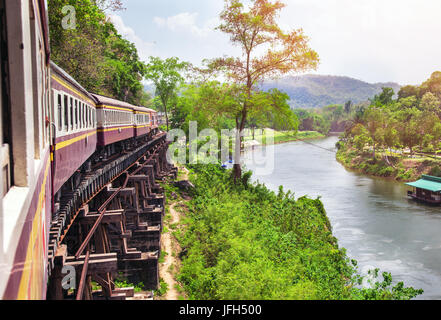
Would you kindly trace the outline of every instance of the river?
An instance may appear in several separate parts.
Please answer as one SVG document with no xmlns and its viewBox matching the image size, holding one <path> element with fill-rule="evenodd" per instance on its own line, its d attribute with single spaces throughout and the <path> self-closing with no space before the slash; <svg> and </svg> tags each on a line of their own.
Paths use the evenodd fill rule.
<svg viewBox="0 0 441 320">
<path fill-rule="evenodd" d="M 276 191 L 281 184 L 285 190 L 292 190 L 297 198 L 306 195 L 312 198 L 321 197 L 332 225 L 334 235 L 338 238 L 340 247 L 346 248 L 349 257 L 358 261 L 360 271 L 364 274 L 370 269 L 379 268 L 392 274 L 394 282 L 403 280 L 405 285 L 424 289 L 424 293 L 418 299 L 441 299 L 441 208 L 428 206 L 406 199 L 406 185 L 394 181 L 370 177 L 347 170 L 335 160 L 335 145 L 338 140 L 337 136 L 311 141 L 314 145 L 302 142 L 294 142 L 273 146 L 275 155 L 274 170 L 271 175 L 254 175 L 254 179 L 264 183 L 271 189 Z M 248 151 L 244 157 L 247 168 L 255 171 L 256 167 L 251 160 L 260 158 L 267 147 L 257 147 L 252 151 Z"/>
</svg>

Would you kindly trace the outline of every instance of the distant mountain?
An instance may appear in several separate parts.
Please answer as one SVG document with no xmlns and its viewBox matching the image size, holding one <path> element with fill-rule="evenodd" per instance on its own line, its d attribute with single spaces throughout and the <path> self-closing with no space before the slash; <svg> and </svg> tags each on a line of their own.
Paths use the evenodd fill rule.
<svg viewBox="0 0 441 320">
<path fill-rule="evenodd" d="M 294 108 L 309 108 L 322 107 L 333 104 L 343 104 L 350 100 L 354 103 L 360 103 L 366 101 L 382 91 L 382 87 L 392 87 L 396 94 L 401 87 L 399 84 L 391 82 L 389 83 L 378 83 L 372 84 L 348 77 L 315 75 L 305 75 L 303 76 L 283 78 L 275 81 L 268 81 L 262 85 L 264 90 L 268 90 L 272 88 L 276 88 L 288 94 L 291 99 L 290 105 Z"/>
</svg>

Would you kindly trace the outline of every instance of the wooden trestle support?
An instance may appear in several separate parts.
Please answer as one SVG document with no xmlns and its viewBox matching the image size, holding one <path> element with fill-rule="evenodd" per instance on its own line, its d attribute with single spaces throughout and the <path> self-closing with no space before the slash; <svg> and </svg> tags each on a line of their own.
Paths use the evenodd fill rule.
<svg viewBox="0 0 441 320">
<path fill-rule="evenodd" d="M 63 201 L 63 208 L 70 208 L 71 214 L 66 214 L 67 209 L 63 210 L 51 230 L 52 247 L 56 248 L 49 260 L 50 278 L 48 290 L 48 298 L 57 300 L 66 299 L 98 299 L 123 300 L 134 295 L 134 288 L 116 288 L 114 281 L 116 277 L 122 276 L 133 283 L 143 282 L 147 290 L 156 290 L 159 286 L 159 277 L 158 262 L 161 252 L 160 242 L 165 212 L 165 194 L 158 182 L 167 179 L 177 179 L 177 168 L 168 164 L 166 157 L 168 146 L 163 133 L 147 144 L 125 155 L 127 161 L 117 160 L 105 170 L 99 170 L 91 176 L 95 179 L 86 178 L 102 183 L 89 183 L 77 197 L 82 204 L 75 208 L 74 201 Z M 76 290 L 64 290 L 62 282 L 66 275 L 62 269 L 67 266 L 75 267 Z M 92 281 L 97 283 L 103 290 L 97 292 L 92 290 Z"/>
</svg>

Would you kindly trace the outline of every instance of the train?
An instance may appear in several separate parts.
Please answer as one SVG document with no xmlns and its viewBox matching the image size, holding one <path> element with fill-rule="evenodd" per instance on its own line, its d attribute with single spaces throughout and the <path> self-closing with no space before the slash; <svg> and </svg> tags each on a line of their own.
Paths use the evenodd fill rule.
<svg viewBox="0 0 441 320">
<path fill-rule="evenodd" d="M 61 68 L 51 61 L 50 53 L 47 5 L 46 0 L 0 0 L 0 71 L 1 75 L 0 92 L 0 137 L 1 141 L 0 150 L 1 161 L 0 180 L 1 203 L 0 208 L 0 297 L 7 300 L 46 299 L 48 277 L 49 231 L 58 214 L 62 196 L 75 189 L 84 174 L 91 171 L 95 165 L 123 152 L 138 141 L 145 141 L 160 132 L 157 111 L 89 92 Z"/>
</svg>

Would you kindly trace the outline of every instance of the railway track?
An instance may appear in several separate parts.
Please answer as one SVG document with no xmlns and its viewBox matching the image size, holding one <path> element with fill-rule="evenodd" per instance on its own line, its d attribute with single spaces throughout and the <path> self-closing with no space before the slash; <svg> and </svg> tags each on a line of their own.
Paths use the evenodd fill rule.
<svg viewBox="0 0 441 320">
<path fill-rule="evenodd" d="M 167 164 L 166 155 L 168 144 L 165 133 L 159 133 L 147 142 L 125 153 L 119 157 L 108 160 L 99 167 L 95 167 L 93 172 L 85 175 L 74 192 L 63 193 L 58 210 L 58 214 L 53 220 L 50 232 L 48 263 L 49 280 L 48 299 L 112 299 L 119 300 L 134 296 L 133 288 L 116 288 L 115 279 L 118 273 L 134 283 L 143 282 L 147 290 L 155 290 L 159 285 L 158 262 L 160 254 L 160 239 L 164 214 L 165 194 L 156 181 L 176 177 L 177 169 Z M 75 268 L 75 285 L 67 290 L 63 287 L 65 275 L 62 270 L 67 267 Z M 101 290 L 92 290 L 92 283 L 96 283 Z"/>
</svg>

